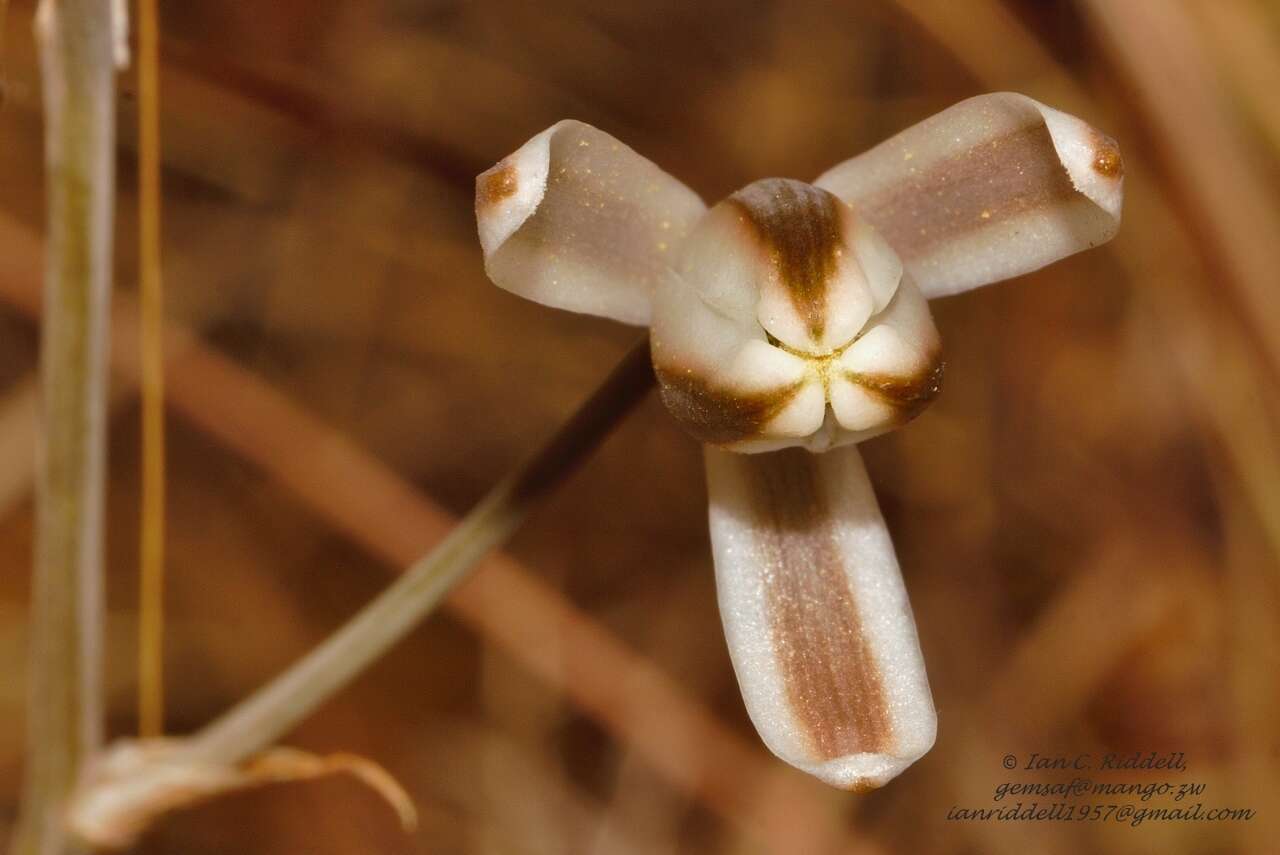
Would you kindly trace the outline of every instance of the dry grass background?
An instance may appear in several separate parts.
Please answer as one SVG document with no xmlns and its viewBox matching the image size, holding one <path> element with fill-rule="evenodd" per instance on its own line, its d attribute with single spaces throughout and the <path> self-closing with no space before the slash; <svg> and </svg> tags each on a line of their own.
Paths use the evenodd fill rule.
<svg viewBox="0 0 1280 855">
<path fill-rule="evenodd" d="M 1077 113 L 1121 140 L 1129 182 L 1125 223 L 1115 243 L 1020 280 L 936 305 L 949 365 L 943 398 L 912 426 L 863 446 L 911 591 L 940 716 L 938 747 L 888 788 L 862 797 L 830 792 L 779 769 L 756 740 L 742 710 L 715 613 L 699 451 L 650 399 L 460 597 L 290 739 L 313 750 L 355 750 L 385 763 L 418 800 L 423 827 L 407 838 L 376 798 L 343 779 L 254 791 L 170 817 L 142 842 L 139 852 L 687 853 L 820 850 L 874 853 L 1273 853 L 1280 838 L 1280 398 L 1280 7 L 1258 0 L 775 2 L 284 1 L 269 3 L 162 2 L 166 281 L 169 317 L 201 338 L 171 347 L 168 701 L 173 731 L 191 731 L 272 675 L 357 608 L 559 423 L 637 335 L 614 324 L 548 310 L 502 293 L 484 279 L 471 210 L 472 176 L 557 119 L 572 115 L 615 134 L 713 200 L 767 174 L 807 178 L 911 123 L 978 91 L 1015 89 Z M 13 0 L 5 23 L 0 171 L 0 833 L 13 820 L 20 764 L 25 613 L 33 518 L 29 495 L 42 177 L 30 0 Z M 1141 750 L 1183 750 L 1207 805 L 1254 807 L 1257 817 L 1241 824 L 954 824 L 943 819 L 951 805 L 989 807 L 991 792 L 1004 754 Z M 128 314 L 120 316 L 109 501 L 109 692 L 112 733 L 134 731 L 138 414 Z M 132 79 L 122 76 L 118 288 L 128 296 L 136 281 Z"/>
</svg>

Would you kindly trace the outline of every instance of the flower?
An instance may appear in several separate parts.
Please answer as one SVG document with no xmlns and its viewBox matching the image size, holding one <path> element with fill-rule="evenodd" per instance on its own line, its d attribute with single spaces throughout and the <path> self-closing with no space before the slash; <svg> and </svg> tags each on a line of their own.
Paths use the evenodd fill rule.
<svg viewBox="0 0 1280 855">
<path fill-rule="evenodd" d="M 652 360 L 663 400 L 678 423 L 705 445 L 712 541 L 719 605 L 731 658 L 749 715 L 767 746 L 781 759 L 835 786 L 856 789 L 882 785 L 928 751 L 935 739 L 936 715 L 898 561 L 855 444 L 911 420 L 937 395 L 942 373 L 940 341 L 926 301 L 1019 275 L 1110 239 L 1119 226 L 1123 178 L 1118 146 L 1084 122 L 1019 94 L 999 93 L 967 99 L 826 172 L 811 184 L 778 178 L 757 181 L 708 209 L 695 193 L 617 140 L 580 121 L 560 121 L 477 178 L 476 212 L 487 272 L 497 285 L 539 303 L 650 327 Z"/>
</svg>

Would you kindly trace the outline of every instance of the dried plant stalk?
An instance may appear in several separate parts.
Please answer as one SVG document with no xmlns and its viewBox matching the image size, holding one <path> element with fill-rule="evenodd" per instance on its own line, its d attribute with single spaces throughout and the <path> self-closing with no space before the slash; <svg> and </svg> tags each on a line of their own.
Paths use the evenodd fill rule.
<svg viewBox="0 0 1280 855">
<path fill-rule="evenodd" d="M 140 542 L 139 665 L 139 729 L 142 736 L 159 736 L 163 730 L 163 609 L 165 546 L 165 453 L 163 305 L 161 258 L 161 169 L 158 62 L 158 16 L 156 0 L 140 0 L 138 19 L 139 160 L 139 242 L 141 308 L 140 348 L 142 415 L 142 498 Z"/>
<path fill-rule="evenodd" d="M 113 4 L 108 0 L 44 0 L 37 13 L 36 30 L 41 52 L 46 129 L 46 158 L 49 223 L 42 347 L 42 443 L 38 456 L 36 549 L 33 588 L 27 767 L 23 809 L 12 851 L 18 855 L 65 852 L 72 845 L 61 826 L 64 804 L 82 762 L 101 742 L 100 638 L 102 613 L 101 559 L 112 215 L 114 185 Z"/>
</svg>

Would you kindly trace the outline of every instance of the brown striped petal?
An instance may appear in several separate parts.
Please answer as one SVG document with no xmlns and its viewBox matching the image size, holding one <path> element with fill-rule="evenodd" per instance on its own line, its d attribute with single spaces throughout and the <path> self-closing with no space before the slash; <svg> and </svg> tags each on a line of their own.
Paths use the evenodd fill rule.
<svg viewBox="0 0 1280 855">
<path fill-rule="evenodd" d="M 836 420 L 856 443 L 903 424 L 920 414 L 940 391 L 943 369 L 941 342 L 926 301 L 910 277 L 905 277 L 891 303 L 858 339 L 841 353 L 827 372 L 828 395 Z"/>
<path fill-rule="evenodd" d="M 754 182 L 715 206 L 694 231 L 677 256 L 676 267 L 683 280 L 715 308 L 733 319 L 754 324 L 792 350 L 825 356 L 855 338 L 871 315 L 882 310 L 892 297 L 903 271 L 895 252 L 849 206 L 827 191 L 796 180 L 773 178 Z"/>
<path fill-rule="evenodd" d="M 750 456 L 706 449 L 710 503 L 710 526 L 720 608 L 730 653 L 748 712 L 765 743 L 778 757 L 832 785 L 855 790 L 882 785 L 924 754 L 935 742 L 936 718 L 910 607 L 893 548 L 856 446 L 846 446 L 817 456 L 799 448 Z"/>
<path fill-rule="evenodd" d="M 658 284 L 651 335 L 651 351 L 662 399 L 676 420 L 698 441 L 742 451 L 760 444 L 778 447 L 799 443 L 822 427 L 826 399 L 805 358 L 773 346 L 748 311 L 732 315 L 714 308 L 680 276 Z"/>
<path fill-rule="evenodd" d="M 502 288 L 546 305 L 642 325 L 649 323 L 654 284 L 670 273 L 669 256 L 705 211 L 705 205 L 690 189 L 614 138 L 584 123 L 565 119 L 531 139 L 525 145 L 477 178 L 476 214 L 487 274 Z"/>
<path fill-rule="evenodd" d="M 893 247 L 927 298 L 953 294 L 1034 270 L 1066 256 L 1108 241 L 1119 227 L 1124 171 L 1117 144 L 1079 119 L 1014 93 L 996 93 L 968 99 L 906 130 L 874 148 L 831 169 L 814 182 L 853 205 Z"/>
</svg>

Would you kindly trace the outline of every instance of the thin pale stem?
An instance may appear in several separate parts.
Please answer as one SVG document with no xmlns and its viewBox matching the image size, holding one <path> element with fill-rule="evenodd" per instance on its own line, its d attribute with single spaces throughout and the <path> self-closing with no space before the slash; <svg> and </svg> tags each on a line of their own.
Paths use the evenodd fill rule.
<svg viewBox="0 0 1280 855">
<path fill-rule="evenodd" d="M 36 28 L 40 49 L 45 107 L 48 229 L 41 359 L 42 389 L 42 443 L 38 452 L 36 544 L 34 565 L 26 775 L 22 812 L 11 851 L 17 855 L 53 855 L 73 848 L 62 826 L 63 809 L 82 763 L 101 744 L 102 718 L 100 660 L 102 617 L 102 533 L 106 424 L 107 353 L 114 179 L 114 80 L 111 0 L 43 0 L 37 13 Z"/>
<path fill-rule="evenodd" d="M 653 380 L 647 340 L 633 348 L 604 383 L 579 410 L 525 466 L 498 484 L 435 548 L 329 638 L 284 673 L 192 738 L 189 750 L 195 760 L 235 764 L 271 744 L 381 656 L 432 611 L 478 560 L 513 534 L 533 507 L 560 484 L 652 387 Z"/>
<path fill-rule="evenodd" d="M 497 551 L 484 559 L 486 569 L 458 588 L 445 604 L 451 615 L 486 641 L 503 649 L 534 678 L 555 690 L 623 744 L 636 750 L 671 787 L 777 851 L 830 851 L 835 844 L 804 848 L 796 842 L 795 827 L 805 828 L 829 841 L 842 840 L 832 794 L 813 779 L 778 767 L 758 746 L 719 721 L 710 709 L 669 677 L 651 658 L 642 655 L 509 555 Z M 243 367 L 199 342 L 194 330 L 171 321 L 166 326 L 169 405 L 225 449 L 256 466 L 321 520 L 380 560 L 400 569 L 440 541 L 457 522 L 454 517 L 370 454 Z M 38 317 L 40 310 L 33 254 L 39 245 L 29 231 L 0 214 L 0 242 L 11 251 L 0 255 L 0 298 L 27 316 Z M 127 297 L 118 297 L 114 334 L 131 342 L 136 332 L 137 305 Z M 137 376 L 136 347 L 119 346 L 114 351 L 115 367 L 127 382 Z M 644 710 L 663 710 L 662 728 L 655 728 Z M 672 751 L 672 744 L 699 746 L 697 751 Z M 129 382 L 115 386 L 126 398 Z"/>
<path fill-rule="evenodd" d="M 158 46 L 157 0 L 139 0 L 138 13 L 139 175 L 140 293 L 141 299 L 140 350 L 142 418 L 142 482 L 140 552 L 139 654 L 139 729 L 142 737 L 160 736 L 164 722 L 163 657 L 165 543 L 165 454 L 163 300 L 161 258 L 161 160 L 159 114 Z"/>
</svg>

